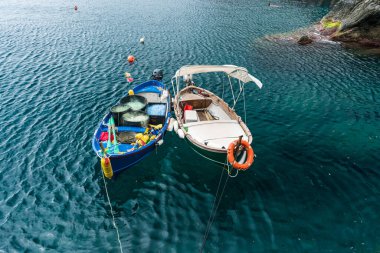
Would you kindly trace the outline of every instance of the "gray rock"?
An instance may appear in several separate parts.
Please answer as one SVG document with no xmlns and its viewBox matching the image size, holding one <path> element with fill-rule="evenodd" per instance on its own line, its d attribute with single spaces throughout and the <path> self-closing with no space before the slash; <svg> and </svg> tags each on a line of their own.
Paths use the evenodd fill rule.
<svg viewBox="0 0 380 253">
<path fill-rule="evenodd" d="M 328 20 L 341 21 L 341 26 L 330 36 L 334 40 L 348 42 L 355 42 L 370 46 L 380 46 L 380 0 L 340 0 L 324 18 L 324 20 Z"/>
</svg>

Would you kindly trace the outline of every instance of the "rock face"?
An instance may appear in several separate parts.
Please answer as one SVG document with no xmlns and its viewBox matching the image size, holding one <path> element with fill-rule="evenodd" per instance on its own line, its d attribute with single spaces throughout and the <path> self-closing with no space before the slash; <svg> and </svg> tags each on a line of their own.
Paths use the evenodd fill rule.
<svg viewBox="0 0 380 253">
<path fill-rule="evenodd" d="M 321 30 L 321 34 L 328 35 L 332 40 L 346 42 L 355 42 L 367 46 L 380 47 L 380 0 L 341 0 L 336 3 L 332 10 L 321 20 L 322 29 Z"/>
</svg>

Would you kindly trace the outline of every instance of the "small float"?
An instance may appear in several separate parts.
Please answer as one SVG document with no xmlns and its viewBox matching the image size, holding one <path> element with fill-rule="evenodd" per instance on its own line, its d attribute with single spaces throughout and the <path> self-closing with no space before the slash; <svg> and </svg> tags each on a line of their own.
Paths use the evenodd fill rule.
<svg viewBox="0 0 380 253">
<path fill-rule="evenodd" d="M 104 175 L 109 178 L 116 174 L 133 166 L 142 160 L 159 146 L 163 143 L 163 139 L 170 120 L 170 96 L 168 91 L 162 81 L 162 70 L 155 70 L 152 76 L 152 80 L 143 83 L 128 91 L 126 95 L 120 99 L 116 105 L 112 106 L 100 123 L 93 136 L 92 141 L 92 148 L 100 159 Z"/>
<path fill-rule="evenodd" d="M 254 158 L 254 153 L 251 146 L 252 140 L 252 135 L 245 122 L 235 111 L 236 104 L 242 96 L 244 100 L 244 111 L 245 109 L 245 95 L 244 91 L 246 83 L 253 82 L 261 89 L 262 83 L 248 72 L 246 68 L 230 65 L 188 65 L 178 69 L 172 79 L 172 84 L 174 96 L 173 105 L 176 118 L 178 122 L 178 135 L 186 140 L 195 152 L 208 159 L 219 164 L 231 166 L 238 170 L 246 170 L 252 165 Z M 228 105 L 224 100 L 210 91 L 195 84 L 192 79 L 192 75 L 211 72 L 222 72 L 227 74 L 232 98 L 232 106 Z M 239 87 L 237 91 L 233 89 L 231 79 L 237 80 Z"/>
</svg>

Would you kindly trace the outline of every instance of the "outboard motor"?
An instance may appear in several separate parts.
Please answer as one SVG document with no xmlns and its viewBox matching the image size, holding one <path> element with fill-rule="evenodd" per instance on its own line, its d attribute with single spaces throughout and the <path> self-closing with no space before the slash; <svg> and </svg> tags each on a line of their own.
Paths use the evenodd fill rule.
<svg viewBox="0 0 380 253">
<path fill-rule="evenodd" d="M 151 79 L 153 80 L 162 81 L 163 77 L 163 70 L 161 69 L 155 69 L 152 74 Z"/>
</svg>

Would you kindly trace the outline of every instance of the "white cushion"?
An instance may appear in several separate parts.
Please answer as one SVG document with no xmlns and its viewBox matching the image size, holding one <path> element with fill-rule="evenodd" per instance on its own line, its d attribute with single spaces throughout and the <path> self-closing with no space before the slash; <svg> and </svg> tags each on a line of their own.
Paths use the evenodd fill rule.
<svg viewBox="0 0 380 253">
<path fill-rule="evenodd" d="M 185 123 L 197 122 L 199 119 L 196 111 L 194 110 L 186 110 L 185 109 L 184 114 Z"/>
</svg>

